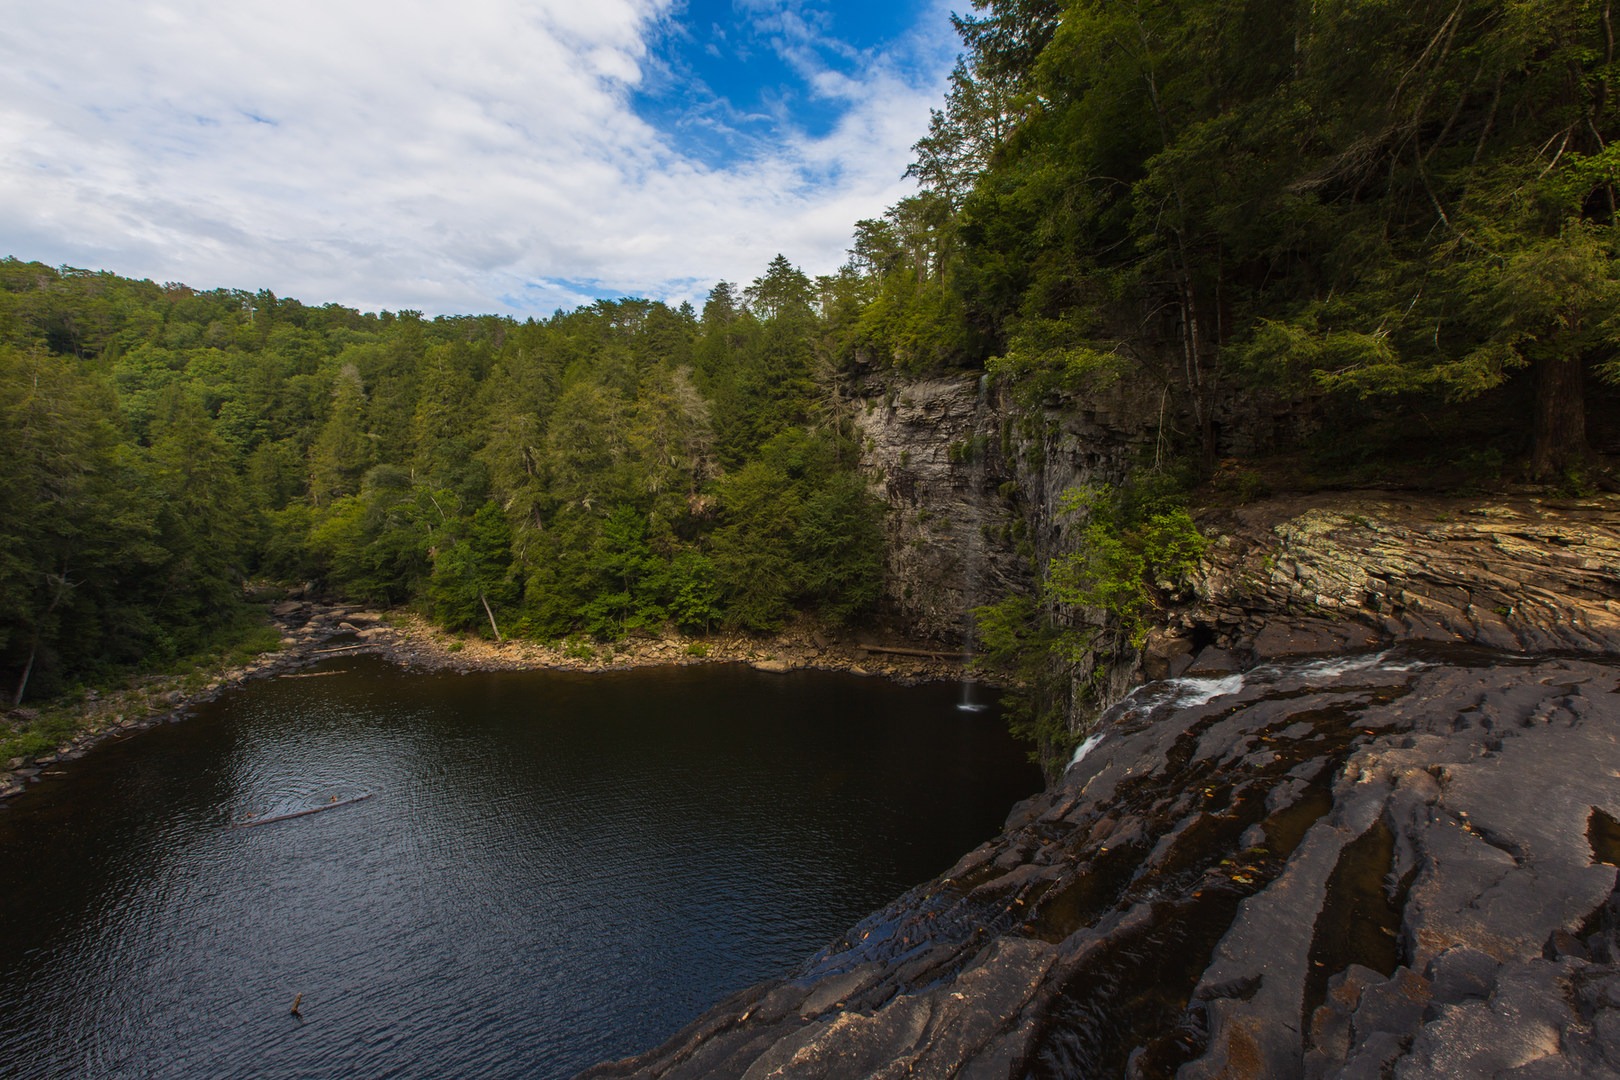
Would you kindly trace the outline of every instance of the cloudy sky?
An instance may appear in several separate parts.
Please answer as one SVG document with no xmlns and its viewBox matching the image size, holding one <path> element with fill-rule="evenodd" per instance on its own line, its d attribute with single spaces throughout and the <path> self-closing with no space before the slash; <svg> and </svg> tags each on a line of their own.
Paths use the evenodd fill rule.
<svg viewBox="0 0 1620 1080">
<path fill-rule="evenodd" d="M 0 1 L 0 254 L 211 288 L 269 289 L 310 302 L 443 313 L 502 312 L 543 315 L 606 295 L 699 300 L 716 280 L 748 281 L 779 251 L 814 275 L 840 264 L 855 220 L 875 215 L 912 189 L 901 177 L 957 51 L 946 0 L 279 0 L 276 4 L 185 0 Z"/>
</svg>

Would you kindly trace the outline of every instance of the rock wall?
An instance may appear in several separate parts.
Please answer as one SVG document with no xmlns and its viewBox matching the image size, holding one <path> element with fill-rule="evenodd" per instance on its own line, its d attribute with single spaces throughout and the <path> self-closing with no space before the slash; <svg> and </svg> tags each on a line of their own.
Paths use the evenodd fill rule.
<svg viewBox="0 0 1620 1080">
<path fill-rule="evenodd" d="M 1485 500 L 1372 492 L 1330 492 L 1204 511 L 1200 526 L 1218 541 L 1196 584 L 1197 602 L 1171 612 L 1142 657 L 1099 657 L 1106 671 L 1092 702 L 1100 709 L 1120 700 L 1140 678 L 1177 674 L 1211 642 L 1241 660 L 1319 653 L 1407 638 L 1461 641 L 1504 650 L 1606 652 L 1620 631 L 1620 505 L 1611 498 L 1568 500 L 1526 494 Z M 1122 482 L 1133 469 L 1152 463 L 1168 419 L 1148 388 L 1120 384 L 1088 397 L 1031 412 L 973 377 L 869 385 L 856 419 L 868 470 L 889 504 L 886 607 L 908 632 L 958 646 L 966 640 L 968 608 L 1034 588 L 1037 567 L 1074 549 L 1073 523 L 1059 511 L 1063 492 L 1079 485 Z M 1264 424 L 1246 398 L 1222 408 L 1223 450 L 1252 452 L 1300 434 L 1275 418 Z"/>
<path fill-rule="evenodd" d="M 1153 460 L 1162 403 L 1145 389 L 1120 384 L 1057 408 L 1030 411 L 1016 406 L 1004 390 L 992 390 L 981 377 L 956 377 L 867 385 L 854 418 L 863 444 L 863 464 L 889 504 L 886 607 L 909 631 L 944 642 L 961 643 L 968 608 L 1033 588 L 1035 567 L 1070 548 L 1068 523 L 1058 510 L 1063 491 L 1078 485 L 1121 482 L 1135 466 Z"/>
</svg>

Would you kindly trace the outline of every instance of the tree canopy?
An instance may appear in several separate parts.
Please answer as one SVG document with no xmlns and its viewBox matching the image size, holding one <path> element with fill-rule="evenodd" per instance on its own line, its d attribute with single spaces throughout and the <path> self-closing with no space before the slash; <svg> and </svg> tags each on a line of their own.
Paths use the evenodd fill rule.
<svg viewBox="0 0 1620 1080">
<path fill-rule="evenodd" d="M 1016 90 L 1015 123 L 991 154 L 942 154 L 934 145 L 949 126 L 941 118 L 919 148 L 919 174 L 947 196 L 972 181 L 950 228 L 959 245 L 957 291 L 992 352 L 1017 359 L 1016 372 L 1072 366 L 1077 356 L 1125 356 L 1173 385 L 1194 420 L 1201 450 L 1214 451 L 1213 415 L 1221 389 L 1267 377 L 1350 398 L 1426 395 L 1456 402 L 1475 400 L 1518 376 L 1534 381 L 1534 406 L 1522 420 L 1532 475 L 1547 477 L 1592 464 L 1581 417 L 1585 383 L 1620 378 L 1613 346 L 1620 293 L 1615 286 L 1615 46 L 1607 0 L 1461 0 L 1285 2 L 1278 0 L 1082 0 L 1061 4 L 984 0 L 962 29 L 970 51 L 958 69 Z M 961 160 L 964 175 L 935 181 L 936 162 Z"/>
<path fill-rule="evenodd" d="M 823 323 L 813 282 L 781 256 L 747 287 L 717 286 L 702 316 L 645 300 L 604 301 L 545 320 L 423 318 L 412 312 L 372 314 L 223 289 L 211 292 L 8 260 L 0 263 L 0 666 L 11 698 L 52 690 L 108 666 L 169 656 L 193 647 L 233 613 L 249 576 L 304 582 L 378 604 L 414 603 L 444 626 L 500 634 L 617 636 L 657 627 L 773 629 L 801 608 L 841 622 L 871 609 L 880 586 L 879 503 L 853 471 L 857 457 L 840 415 L 818 408 L 817 359 Z"/>
</svg>

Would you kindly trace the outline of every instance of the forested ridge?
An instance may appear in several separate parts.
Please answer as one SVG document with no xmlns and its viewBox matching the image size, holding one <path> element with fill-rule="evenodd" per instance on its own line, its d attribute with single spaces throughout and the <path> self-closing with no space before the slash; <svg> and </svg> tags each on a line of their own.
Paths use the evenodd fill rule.
<svg viewBox="0 0 1620 1080">
<path fill-rule="evenodd" d="M 442 625 L 491 633 L 614 638 L 642 628 L 774 630 L 802 602 L 836 624 L 867 610 L 878 596 L 882 552 L 878 503 L 853 469 L 857 456 L 828 379 L 815 377 L 826 347 L 809 280 L 780 257 L 747 289 L 718 285 L 701 313 L 640 300 L 605 301 L 545 320 L 422 317 L 412 312 L 372 314 L 231 290 L 205 291 L 8 260 L 0 265 L 1 488 L 7 501 L 0 541 L 4 665 L 14 689 L 29 677 L 39 690 L 92 668 L 166 657 L 196 646 L 232 612 L 245 578 L 312 582 L 355 599 L 380 604 L 416 603 Z"/>
<path fill-rule="evenodd" d="M 1165 446 L 1194 479 L 1217 471 L 1229 403 L 1256 392 L 1274 395 L 1319 438 L 1275 450 L 1376 470 L 1381 462 L 1454 465 L 1579 488 L 1612 483 L 1589 437 L 1588 406 L 1620 378 L 1620 287 L 1614 272 L 1616 77 L 1613 17 L 1603 0 L 985 2 L 956 20 L 965 50 L 915 159 L 919 193 L 855 228 L 848 264 L 812 280 L 780 256 L 746 287 L 720 283 L 700 311 L 636 299 L 605 301 L 543 320 L 360 312 L 236 290 L 207 291 L 8 259 L 0 267 L 0 675 L 12 699 L 193 648 L 229 618 L 246 578 L 312 582 L 361 601 L 416 604 L 445 626 L 506 634 L 612 637 L 656 628 L 773 630 L 800 608 L 841 623 L 870 612 L 881 592 L 881 506 L 858 471 L 848 409 L 853 378 L 986 368 L 1031 407 L 1058 408 L 1123 378 L 1163 390 Z"/>
</svg>

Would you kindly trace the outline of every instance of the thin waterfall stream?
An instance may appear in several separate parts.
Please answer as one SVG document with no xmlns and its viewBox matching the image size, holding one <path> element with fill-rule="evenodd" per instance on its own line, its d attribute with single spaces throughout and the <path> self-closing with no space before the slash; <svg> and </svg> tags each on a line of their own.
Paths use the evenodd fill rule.
<svg viewBox="0 0 1620 1080">
<path fill-rule="evenodd" d="M 985 558 L 985 522 L 977 519 L 967 523 L 971 526 L 964 543 L 963 568 L 963 630 L 961 698 L 957 709 L 967 712 L 981 712 L 988 706 L 976 698 L 973 671 L 976 643 L 976 623 L 973 610 L 985 600 L 978 594 Z M 990 376 L 986 373 L 980 377 L 970 433 L 962 451 L 968 467 L 969 489 L 975 500 L 984 496 L 988 439 L 983 429 L 987 411 Z"/>
</svg>

